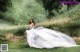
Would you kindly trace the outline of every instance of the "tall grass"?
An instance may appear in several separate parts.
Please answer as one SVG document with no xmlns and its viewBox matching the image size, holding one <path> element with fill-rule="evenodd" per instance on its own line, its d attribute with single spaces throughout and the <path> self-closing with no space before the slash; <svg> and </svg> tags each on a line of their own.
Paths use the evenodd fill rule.
<svg viewBox="0 0 80 52">
<path fill-rule="evenodd" d="M 76 35 L 74 36 L 79 36 L 80 34 L 80 9 L 79 11 L 80 5 L 77 5 L 76 7 L 69 11 L 65 12 L 65 13 L 58 16 L 48 21 L 46 20 L 43 22 L 37 23 L 36 26 L 42 26 L 52 29 L 63 32 L 69 34 L 73 36 Z M 23 25 L 17 25 L 19 26 L 14 26 L 4 27 L 0 27 L 0 33 L 9 32 L 11 32 L 16 34 L 20 33 L 18 34 L 23 34 L 25 30 L 29 28 L 29 26 Z M 43 18 L 43 20 L 44 20 L 44 19 Z"/>
<path fill-rule="evenodd" d="M 59 31 L 69 34 L 72 36 L 80 36 L 80 5 L 77 5 L 77 6 L 70 10 L 64 13 L 57 16 L 49 21 L 47 21 L 37 24 L 41 26 L 42 25 L 49 28 Z"/>
<path fill-rule="evenodd" d="M 68 11 L 63 14 L 61 14 L 52 19 L 48 21 L 46 20 L 43 22 L 37 23 L 37 26 L 42 26 L 53 29 L 59 31 L 69 34 L 73 36 L 80 36 L 80 8 L 79 10 L 80 6 L 80 5 L 77 5 L 77 6 L 69 11 Z M 6 27 L 8 26 L 4 27 L 0 27 L 0 34 L 4 34 L 10 32 L 14 33 L 15 34 L 23 34 L 25 30 L 29 28 L 29 26 L 23 25 L 20 25 L 16 26 L 10 26 Z M 14 0 L 16 3 L 17 1 L 20 2 L 18 0 Z M 17 21 L 19 20 L 21 19 L 17 19 Z M 17 18 L 16 16 L 15 18 Z M 28 0 L 28 2 L 29 2 L 29 1 Z M 31 2 L 31 1 L 30 0 L 30 2 Z M 33 2 L 32 1 L 32 3 L 33 3 Z M 34 7 L 33 6 L 33 8 L 34 8 Z M 13 12 L 14 12 L 14 11 L 13 10 Z M 36 15 L 37 15 L 37 14 L 36 13 Z M 41 19 L 42 21 L 42 18 Z M 35 20 L 36 20 L 36 19 L 35 18 Z M 43 20 L 44 20 L 44 19 L 43 18 Z M 23 19 L 23 21 L 24 21 L 24 20 Z"/>
<path fill-rule="evenodd" d="M 6 26 L 6 27 L 0 27 L 0 34 L 13 33 L 13 34 L 20 34 L 21 35 L 21 34 L 24 35 L 24 32 L 30 27 L 26 25 L 23 26 L 23 25 L 18 25 L 18 26 Z M 21 32 L 23 32 L 21 33 Z M 22 33 L 23 33 L 23 34 Z"/>
</svg>

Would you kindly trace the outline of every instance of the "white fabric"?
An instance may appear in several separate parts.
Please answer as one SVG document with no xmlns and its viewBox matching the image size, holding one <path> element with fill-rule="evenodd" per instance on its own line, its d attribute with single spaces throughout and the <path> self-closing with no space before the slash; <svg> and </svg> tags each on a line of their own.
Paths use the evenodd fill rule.
<svg viewBox="0 0 80 52">
<path fill-rule="evenodd" d="M 43 27 L 39 27 L 37 28 L 32 28 L 31 30 L 27 31 L 26 30 L 27 36 L 27 40 L 30 47 L 39 48 L 48 48 L 61 47 L 71 47 L 76 46 L 76 44 L 74 40 L 69 36 L 63 33 L 49 29 Z"/>
</svg>

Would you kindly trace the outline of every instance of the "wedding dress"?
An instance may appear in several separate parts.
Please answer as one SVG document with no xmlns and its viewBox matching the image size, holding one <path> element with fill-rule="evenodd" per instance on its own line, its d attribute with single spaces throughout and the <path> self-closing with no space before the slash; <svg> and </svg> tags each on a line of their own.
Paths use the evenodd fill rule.
<svg viewBox="0 0 80 52">
<path fill-rule="evenodd" d="M 71 47 L 76 46 L 76 44 L 74 40 L 69 36 L 66 34 L 53 30 L 47 28 L 41 27 L 36 27 L 38 28 L 33 28 L 30 30 L 28 30 L 26 31 L 27 35 L 27 41 L 30 47 L 39 48 L 48 48 L 61 47 Z"/>
</svg>

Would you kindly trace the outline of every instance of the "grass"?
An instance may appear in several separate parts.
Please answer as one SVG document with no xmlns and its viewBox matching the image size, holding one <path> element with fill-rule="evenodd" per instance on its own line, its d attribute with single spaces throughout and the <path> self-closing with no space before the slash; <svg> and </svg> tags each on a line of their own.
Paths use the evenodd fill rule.
<svg viewBox="0 0 80 52">
<path fill-rule="evenodd" d="M 80 35 L 80 22 L 79 24 L 80 19 L 76 20 L 75 19 L 77 18 L 74 18 L 74 21 L 73 18 L 57 18 L 59 19 L 55 19 L 48 21 L 47 21 L 37 24 L 37 25 L 41 26 L 41 25 L 45 27 L 59 31 L 69 34 L 72 34 L 73 36 L 76 35 L 74 36 Z"/>
<path fill-rule="evenodd" d="M 74 18 L 70 18 L 66 17 L 68 18 L 61 18 L 53 19 L 49 21 L 41 22 L 36 24 L 36 26 L 42 26 L 52 29 L 63 32 L 67 34 L 76 35 L 74 36 L 79 36 L 80 34 L 80 22 L 79 24 L 80 19 Z M 27 28 L 28 30 L 29 26 L 27 25 L 13 25 L 15 26 L 10 26 L 2 27 L 4 26 L 0 27 L 0 34 L 11 33 L 15 34 L 19 34 L 23 35 Z"/>
<path fill-rule="evenodd" d="M 80 46 L 67 48 L 59 48 L 61 47 L 57 48 L 53 48 L 49 49 L 45 48 L 43 49 L 35 48 L 31 48 L 28 46 L 26 41 L 24 42 L 25 41 L 20 42 L 16 41 L 18 42 L 12 42 L 6 41 L 2 41 L 2 43 L 8 43 L 9 49 L 9 51 L 7 52 L 80 52 Z M 1 45 L 1 40 L 0 43 Z"/>
<path fill-rule="evenodd" d="M 80 5 L 77 5 L 75 8 L 68 11 L 63 14 L 61 14 L 58 16 L 57 16 L 54 18 L 48 21 L 41 22 L 38 24 L 37 25 L 41 26 L 41 25 L 45 27 L 59 31 L 63 32 L 67 34 L 69 34 L 73 36 L 80 36 L 80 9 L 79 11 Z"/>
<path fill-rule="evenodd" d="M 47 49 L 39 49 L 31 48 L 27 48 L 15 49 L 9 49 L 9 52 L 80 52 L 79 48 L 80 48 L 80 47 L 73 47 L 75 48 L 59 48 Z"/>
<path fill-rule="evenodd" d="M 13 24 L 11 23 L 0 19 L 0 27 L 3 26 L 3 27 L 7 26 L 11 26 Z"/>
<path fill-rule="evenodd" d="M 59 48 L 45 49 L 41 49 L 31 48 L 27 45 L 27 41 L 26 38 L 21 38 L 23 39 L 16 38 L 18 34 L 18 36 L 24 36 L 24 34 L 27 28 L 28 30 L 29 26 L 27 25 L 15 25 L 13 26 L 4 26 L 6 27 L 1 26 L 0 29 L 0 44 L 3 43 L 8 43 L 9 45 L 9 52 L 80 52 L 80 47 L 66 48 Z M 48 21 L 41 22 L 36 24 L 38 26 L 42 26 L 52 29 L 63 32 L 67 34 L 78 36 L 80 35 L 80 11 L 79 13 L 80 9 L 79 11 L 80 6 L 78 4 L 78 6 L 71 10 L 61 15 L 57 16 L 57 17 L 52 19 Z M 14 35 L 12 38 L 6 39 L 7 34 L 8 35 Z M 80 40 L 77 42 L 76 40 L 77 44 L 80 44 Z M 10 41 L 11 39 L 15 41 Z M 2 36 L 3 39 L 1 39 Z"/>
<path fill-rule="evenodd" d="M 79 8 L 80 8 L 80 5 L 75 6 L 74 8 L 64 13 L 64 14 L 61 14 L 50 20 L 47 20 L 42 18 L 41 19 L 40 18 L 36 18 L 42 20 L 42 19 L 45 21 L 36 24 L 37 26 L 43 26 L 52 29 L 66 33 L 67 34 L 78 36 L 80 35 L 80 11 Z M 21 34 L 23 35 L 26 29 L 28 29 L 29 28 L 29 26 L 25 25 L 26 23 L 24 23 L 24 25 L 20 25 L 20 24 L 19 25 L 7 26 L 6 27 L 0 26 L 0 36 L 1 34 L 6 34 L 6 33 Z M 22 4 L 22 7 L 20 9 L 19 8 L 15 8 L 16 7 L 20 6 L 19 4 L 21 3 L 21 1 L 18 0 L 15 0 L 11 2 L 13 3 L 13 6 L 12 7 L 15 9 L 12 11 L 12 9 L 11 9 L 11 13 L 12 13 L 11 16 L 12 16 L 12 14 L 15 14 L 14 16 L 16 16 L 16 15 L 14 11 L 18 12 L 18 14 L 17 15 L 20 15 L 18 9 L 23 12 L 22 10 L 24 9 L 21 9 L 23 7 L 23 5 L 28 5 L 29 3 L 28 4 L 29 0 L 28 1 L 26 1 L 27 3 L 23 3 L 25 0 L 23 0 L 23 2 L 22 2 L 23 4 Z M 32 1 L 30 1 L 30 3 L 35 3 L 39 5 L 39 7 L 43 7 L 37 3 L 36 3 L 36 1 L 33 0 Z M 35 6 L 38 6 L 36 5 L 34 6 L 32 5 L 32 7 L 31 8 L 35 8 Z M 16 18 L 18 17 L 14 17 L 15 19 L 19 22 L 18 20 L 19 20 L 19 19 L 17 20 Z M 25 21 L 22 19 L 22 17 L 20 19 L 21 19 L 20 21 Z M 45 10 L 44 9 L 41 9 L 39 11 Z M 13 18 L 13 17 L 8 18 L 11 20 L 11 18 Z M 32 12 L 30 12 L 32 16 Z M 43 13 L 40 13 L 40 14 L 43 14 Z M 27 10 L 26 7 L 25 8 Z M 10 12 L 9 10 L 8 12 Z M 36 15 L 38 15 L 35 13 Z M 7 16 L 6 16 L 7 19 Z M 35 19 L 36 17 L 34 18 Z M 17 3 L 17 2 L 19 2 Z M 18 23 L 16 22 L 16 23 Z M 30 6 L 31 6 L 31 5 Z M 28 6 L 27 6 L 28 7 Z M 39 8 L 38 9 L 39 9 Z M 21 10 L 20 10 L 21 9 Z M 34 10 L 35 11 L 35 10 Z M 21 13 L 22 14 L 22 13 Z M 7 14 L 8 15 L 8 14 Z M 9 14 L 10 15 L 10 14 Z M 34 15 L 34 14 L 33 14 Z M 45 18 L 45 17 L 44 17 Z M 26 20 L 27 21 L 27 20 Z M 21 22 L 22 23 L 22 22 Z M 6 23 L 5 23 L 6 24 Z"/>
</svg>

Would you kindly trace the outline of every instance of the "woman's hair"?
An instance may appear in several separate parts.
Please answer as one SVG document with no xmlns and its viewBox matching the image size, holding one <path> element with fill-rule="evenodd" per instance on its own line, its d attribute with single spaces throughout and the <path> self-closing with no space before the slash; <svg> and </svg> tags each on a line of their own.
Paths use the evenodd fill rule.
<svg viewBox="0 0 80 52">
<path fill-rule="evenodd" d="M 29 24 L 34 23 L 35 26 L 35 23 L 33 19 L 30 19 L 28 23 Z M 32 20 L 32 21 L 31 22 L 31 20 Z"/>
</svg>

